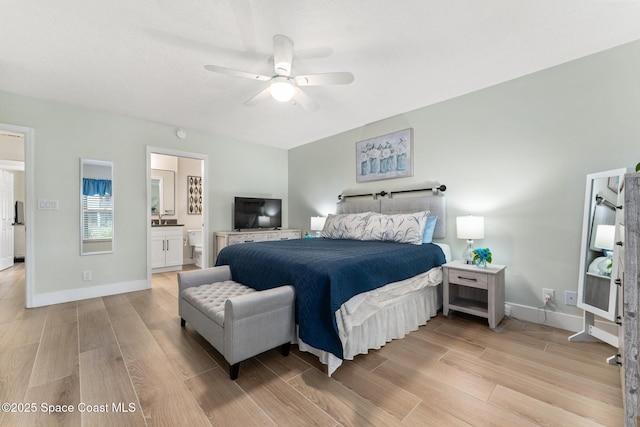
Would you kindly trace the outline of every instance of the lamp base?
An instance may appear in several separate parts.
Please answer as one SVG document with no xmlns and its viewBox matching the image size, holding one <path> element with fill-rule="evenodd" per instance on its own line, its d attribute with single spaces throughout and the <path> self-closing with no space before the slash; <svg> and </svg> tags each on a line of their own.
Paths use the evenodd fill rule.
<svg viewBox="0 0 640 427">
<path fill-rule="evenodd" d="M 463 253 L 463 259 L 465 260 L 466 264 L 473 264 L 473 258 L 474 256 L 473 251 L 473 247 L 472 246 L 474 241 L 469 239 L 468 241 L 467 239 L 467 247 Z"/>
</svg>

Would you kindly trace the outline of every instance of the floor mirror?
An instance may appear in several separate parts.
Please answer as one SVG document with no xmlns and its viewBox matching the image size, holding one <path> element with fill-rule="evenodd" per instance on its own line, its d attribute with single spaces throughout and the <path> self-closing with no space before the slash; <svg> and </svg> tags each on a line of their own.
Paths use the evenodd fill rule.
<svg viewBox="0 0 640 427">
<path fill-rule="evenodd" d="M 91 255 L 112 253 L 114 246 L 114 214 L 113 191 L 113 162 L 107 161 L 81 158 L 80 164 L 80 255 Z"/>
<path fill-rule="evenodd" d="M 618 335 L 596 325 L 597 317 L 603 318 L 603 322 L 609 321 L 614 324 L 611 329 L 615 329 L 615 323 L 617 312 L 618 287 L 612 278 L 615 244 L 615 225 L 617 212 L 621 207 L 620 189 L 627 169 L 621 168 L 587 175 L 580 258 L 577 306 L 584 310 L 582 331 L 568 338 L 573 341 L 598 339 L 618 348 Z"/>
</svg>

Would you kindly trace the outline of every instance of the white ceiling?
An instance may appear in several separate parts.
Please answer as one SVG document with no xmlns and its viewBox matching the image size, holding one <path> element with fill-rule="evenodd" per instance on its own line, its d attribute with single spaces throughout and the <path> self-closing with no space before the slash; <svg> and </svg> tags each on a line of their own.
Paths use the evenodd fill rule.
<svg viewBox="0 0 640 427">
<path fill-rule="evenodd" d="M 291 148 L 388 117 L 451 98 L 635 40 L 640 39 L 640 1 L 592 0 L 247 0 L 93 0 L 0 0 L 0 89 L 29 96 L 66 102 L 271 146 Z M 266 83 L 213 74 L 203 68 L 206 63 L 271 75 L 268 59 L 272 52 L 272 36 L 277 33 L 286 34 L 295 41 L 294 74 L 351 71 L 356 77 L 351 85 L 304 88 L 321 108 L 313 112 L 269 99 L 251 108 L 242 103 L 265 87 Z"/>
</svg>

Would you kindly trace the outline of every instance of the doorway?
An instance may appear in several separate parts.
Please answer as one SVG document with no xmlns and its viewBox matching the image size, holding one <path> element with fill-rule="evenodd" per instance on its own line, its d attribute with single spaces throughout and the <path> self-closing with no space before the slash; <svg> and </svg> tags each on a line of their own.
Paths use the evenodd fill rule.
<svg viewBox="0 0 640 427">
<path fill-rule="evenodd" d="M 34 215 L 35 202 L 33 198 L 34 191 L 33 157 L 34 129 L 10 124 L 0 123 L 0 143 L 6 150 L 0 151 L 0 169 L 11 174 L 10 180 L 13 192 L 11 206 L 5 202 L 3 209 L 4 224 L 3 238 L 4 246 L 13 245 L 13 261 L 24 262 L 25 280 L 25 308 L 34 307 L 33 286 L 34 257 L 33 253 Z M 6 234 L 8 227 L 11 227 L 11 240 Z M 7 256 L 2 263 L 5 267 L 9 260 Z M 15 201 L 19 202 L 16 209 Z"/>
<path fill-rule="evenodd" d="M 197 268 L 205 268 L 209 266 L 208 258 L 211 243 L 208 238 L 208 214 L 207 203 L 208 181 L 208 156 L 204 154 L 147 146 L 147 243 L 147 279 L 150 287 L 153 273 L 179 270 L 185 264 L 192 268 L 197 264 Z M 151 224 L 180 224 L 181 234 L 177 241 L 168 228 L 165 240 L 160 244 L 158 240 L 159 229 Z M 178 261 L 174 261 L 164 266 L 159 266 L 158 256 L 159 252 L 158 248 L 172 248 L 165 253 L 167 259 L 175 257 L 174 251 L 177 245 L 181 246 Z M 196 232 L 201 231 L 201 245 L 197 247 L 191 245 L 189 239 L 189 230 Z M 198 197 L 194 199 L 194 191 L 198 191 Z"/>
</svg>

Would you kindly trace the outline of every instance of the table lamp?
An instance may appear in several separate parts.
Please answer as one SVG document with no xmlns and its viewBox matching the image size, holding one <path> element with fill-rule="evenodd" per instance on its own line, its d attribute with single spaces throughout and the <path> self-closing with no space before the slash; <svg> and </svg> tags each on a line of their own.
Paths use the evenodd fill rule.
<svg viewBox="0 0 640 427">
<path fill-rule="evenodd" d="M 598 268 L 603 275 L 611 275 L 611 268 L 615 235 L 615 225 L 598 225 L 596 229 L 594 247 L 598 249 L 602 249 L 606 258 L 598 263 Z"/>
<path fill-rule="evenodd" d="M 320 237 L 320 233 L 323 228 L 324 228 L 325 222 L 327 218 L 325 217 L 315 216 L 317 217 L 311 217 L 310 222 L 310 230 L 315 231 L 316 233 L 316 237 Z"/>
<path fill-rule="evenodd" d="M 467 264 L 473 264 L 473 250 L 472 246 L 474 241 L 473 239 L 484 239 L 484 217 L 468 215 L 466 216 L 460 216 L 456 217 L 457 239 L 467 239 L 467 247 L 463 253 L 463 257 Z"/>
</svg>

